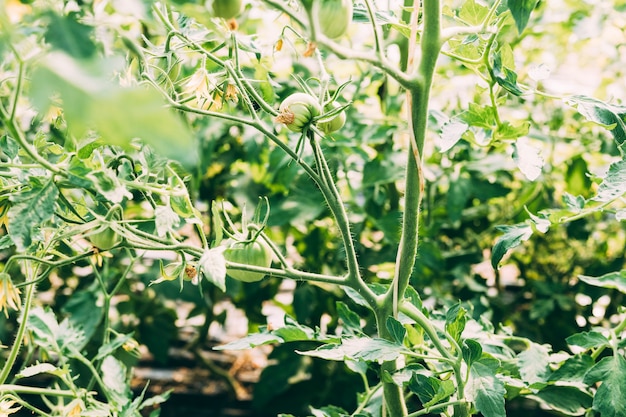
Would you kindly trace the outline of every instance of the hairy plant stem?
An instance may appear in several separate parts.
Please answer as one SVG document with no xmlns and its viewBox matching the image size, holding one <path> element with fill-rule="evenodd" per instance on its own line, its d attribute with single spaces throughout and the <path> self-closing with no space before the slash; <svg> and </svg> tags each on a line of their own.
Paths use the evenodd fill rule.
<svg viewBox="0 0 626 417">
<path fill-rule="evenodd" d="M 389 332 L 386 327 L 386 316 L 397 315 L 399 300 L 403 300 L 415 262 L 417 254 L 420 206 L 424 188 L 422 165 L 422 156 L 426 137 L 430 91 L 436 63 L 441 47 L 441 8 L 439 0 L 423 0 L 423 28 L 420 46 L 421 54 L 417 67 L 413 63 L 416 41 L 417 17 L 420 7 L 420 1 L 416 0 L 413 4 L 411 23 L 412 27 L 408 53 L 407 72 L 415 80 L 407 89 L 407 106 L 409 117 L 411 151 L 407 153 L 405 199 L 401 237 L 396 259 L 396 267 L 394 280 L 383 300 L 376 315 L 380 336 L 389 339 Z M 390 381 L 383 384 L 385 403 L 391 416 L 403 416 L 407 414 L 407 410 L 401 387 Z M 395 361 L 383 364 L 382 370 L 392 373 L 396 368 Z"/>
</svg>

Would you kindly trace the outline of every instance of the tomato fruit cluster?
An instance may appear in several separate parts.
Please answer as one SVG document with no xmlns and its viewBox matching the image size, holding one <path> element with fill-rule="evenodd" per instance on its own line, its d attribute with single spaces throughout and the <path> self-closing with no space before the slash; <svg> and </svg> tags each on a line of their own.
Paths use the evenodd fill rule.
<svg viewBox="0 0 626 417">
<path fill-rule="evenodd" d="M 306 93 L 294 93 L 287 97 L 279 106 L 279 114 L 276 119 L 277 122 L 282 123 L 290 130 L 294 132 L 302 132 L 304 128 L 311 124 L 314 118 L 320 115 L 321 111 L 321 106 L 316 98 Z"/>
</svg>

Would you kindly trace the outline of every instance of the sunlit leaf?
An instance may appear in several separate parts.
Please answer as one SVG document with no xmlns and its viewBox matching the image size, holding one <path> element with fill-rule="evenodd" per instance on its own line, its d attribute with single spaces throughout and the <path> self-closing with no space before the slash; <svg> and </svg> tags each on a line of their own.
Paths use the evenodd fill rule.
<svg viewBox="0 0 626 417">
<path fill-rule="evenodd" d="M 626 140 L 626 106 L 620 106 L 606 103 L 600 100 L 590 97 L 581 95 L 570 97 L 566 103 L 576 108 L 580 114 L 584 116 L 587 120 L 600 124 L 610 130 L 615 140 L 620 144 Z"/>
<path fill-rule="evenodd" d="M 474 363 L 470 369 L 470 380 L 467 387 L 468 391 L 473 399 L 476 409 L 485 417 L 501 417 L 506 415 L 504 406 L 505 402 L 504 397 L 506 391 L 503 383 L 495 374 L 497 368 L 490 363 L 484 363 L 480 361 Z"/>
<path fill-rule="evenodd" d="M 34 376 L 40 374 L 44 373 L 55 374 L 59 374 L 61 370 L 53 364 L 47 363 L 40 363 L 38 364 L 32 365 L 25 368 L 16 375 L 17 377 L 22 378 L 26 378 Z"/>
<path fill-rule="evenodd" d="M 452 118 L 454 119 L 451 119 L 443 125 L 437 144 L 441 152 L 445 152 L 452 148 L 461 138 L 464 133 L 468 130 L 469 126 L 467 123 L 461 120 Z"/>
<path fill-rule="evenodd" d="M 198 262 L 199 264 L 199 273 L 209 282 L 216 286 L 224 292 L 226 288 L 226 261 L 223 254 L 223 248 L 219 247 L 207 250 L 206 250 Z"/>
<path fill-rule="evenodd" d="M 351 338 L 343 339 L 341 344 L 326 344 L 312 351 L 301 351 L 300 354 L 324 359 L 341 361 L 345 358 L 370 362 L 382 362 L 394 360 L 399 356 L 404 349 L 401 345 L 382 339 L 374 339 L 365 337 L 357 338 Z"/>
<path fill-rule="evenodd" d="M 626 269 L 616 272 L 611 272 L 601 276 L 597 277 L 593 277 L 589 276 L 579 275 L 579 279 L 587 284 L 599 287 L 611 289 L 615 289 L 621 292 L 626 294 Z"/>
<path fill-rule="evenodd" d="M 478 25 L 482 23 L 486 17 L 489 11 L 489 8 L 482 4 L 477 3 L 475 0 L 465 0 L 459 12 L 458 17 L 466 23 L 470 25 Z"/>
<path fill-rule="evenodd" d="M 257 346 L 274 343 L 282 343 L 283 339 L 275 335 L 267 333 L 255 333 L 249 335 L 245 337 L 229 343 L 222 345 L 214 347 L 213 349 L 218 350 L 236 350 L 249 349 Z"/>
<path fill-rule="evenodd" d="M 608 172 L 603 180 L 598 187 L 597 193 L 591 200 L 602 202 L 609 202 L 625 194 L 626 192 L 626 159 L 622 159 L 622 160 L 612 163 L 609 168 Z"/>
<path fill-rule="evenodd" d="M 521 351 L 518 357 L 520 373 L 523 380 L 529 384 L 533 384 L 537 382 L 545 382 L 550 372 L 549 365 L 549 349 L 545 346 L 534 343 L 531 343 L 528 349 Z"/>
<path fill-rule="evenodd" d="M 119 360 L 112 356 L 107 356 L 103 361 L 100 370 L 102 374 L 102 381 L 110 396 L 117 404 L 119 407 L 129 403 L 130 389 L 127 382 L 126 373 L 126 366 Z"/>
<path fill-rule="evenodd" d="M 579 333 L 569 336 L 566 340 L 568 344 L 581 347 L 585 349 L 589 349 L 596 348 L 603 346 L 609 346 L 610 342 L 605 336 L 598 332 L 592 331 L 587 332 L 583 332 Z"/>
</svg>

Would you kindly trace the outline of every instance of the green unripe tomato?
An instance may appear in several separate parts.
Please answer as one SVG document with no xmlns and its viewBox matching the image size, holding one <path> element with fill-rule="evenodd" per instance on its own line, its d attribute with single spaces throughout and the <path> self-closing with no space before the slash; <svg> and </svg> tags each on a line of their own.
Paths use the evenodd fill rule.
<svg viewBox="0 0 626 417">
<path fill-rule="evenodd" d="M 166 81 L 168 78 L 171 82 L 175 83 L 181 74 L 182 62 L 180 59 L 173 54 L 172 55 L 159 57 L 157 64 L 159 68 L 157 75 L 157 81 L 160 83 Z"/>
<path fill-rule="evenodd" d="M 352 20 L 353 8 L 352 0 L 317 0 L 313 15 L 317 18 L 319 30 L 327 37 L 334 39 L 341 37 L 346 33 Z"/>
<path fill-rule="evenodd" d="M 120 235 L 119 235 L 108 226 L 103 226 L 102 229 L 89 236 L 89 240 L 93 246 L 97 248 L 102 251 L 106 251 L 116 246 L 120 243 L 122 239 Z"/>
<path fill-rule="evenodd" d="M 272 264 L 272 252 L 268 245 L 259 239 L 252 242 L 235 242 L 224 251 L 224 257 L 227 261 L 255 266 L 268 267 Z M 256 282 L 262 280 L 266 275 L 262 273 L 227 268 L 227 272 L 232 278 L 244 282 Z"/>
<path fill-rule="evenodd" d="M 294 132 L 300 132 L 313 121 L 313 118 L 317 117 L 321 112 L 321 107 L 316 98 L 306 93 L 294 93 L 286 98 L 279 106 L 279 114 L 276 118 L 277 122 L 285 124 L 288 129 Z"/>
<path fill-rule="evenodd" d="M 122 240 L 122 236 L 118 235 L 109 225 L 110 223 L 120 221 L 122 218 L 122 208 L 116 205 L 111 208 L 105 217 L 105 221 L 98 226 L 95 231 L 87 236 L 88 240 L 92 243 L 92 245 L 100 250 L 105 251 L 117 246 Z"/>
<path fill-rule="evenodd" d="M 237 16 L 241 12 L 242 6 L 242 0 L 213 0 L 212 7 L 213 12 L 214 16 L 226 19 L 231 19 Z"/>
<path fill-rule="evenodd" d="M 330 120 L 318 122 L 317 126 L 323 133 L 327 134 L 338 131 L 340 129 L 345 125 L 346 119 L 346 115 L 345 111 L 342 111 L 336 115 Z M 326 106 L 326 111 L 329 111 L 339 106 L 333 104 Z"/>
</svg>

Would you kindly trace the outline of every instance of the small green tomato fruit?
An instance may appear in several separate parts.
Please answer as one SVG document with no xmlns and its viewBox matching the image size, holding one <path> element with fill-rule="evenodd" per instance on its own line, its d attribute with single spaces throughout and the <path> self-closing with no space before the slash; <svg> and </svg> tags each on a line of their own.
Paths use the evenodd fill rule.
<svg viewBox="0 0 626 417">
<path fill-rule="evenodd" d="M 353 8 L 352 0 L 319 0 L 316 3 L 316 8 L 313 15 L 317 18 L 319 28 L 322 33 L 329 38 L 336 39 L 344 35 L 347 31 L 352 20 Z"/>
<path fill-rule="evenodd" d="M 107 214 L 105 221 L 97 227 L 95 231 L 87 236 L 92 245 L 102 251 L 106 251 L 111 249 L 121 243 L 122 237 L 111 228 L 107 222 L 116 222 L 122 219 L 121 209 L 112 208 Z"/>
<path fill-rule="evenodd" d="M 312 122 L 313 118 L 317 117 L 321 112 L 321 107 L 316 98 L 306 93 L 294 93 L 286 98 L 279 106 L 279 115 L 275 118 L 276 122 L 285 124 L 288 129 L 294 132 L 300 132 Z"/>
<path fill-rule="evenodd" d="M 345 124 L 346 120 L 346 115 L 345 111 L 341 111 L 341 112 L 334 116 L 332 119 L 318 122 L 317 127 L 325 134 L 329 134 L 337 131 L 342 128 Z M 335 103 L 332 105 L 328 105 L 325 110 L 328 111 L 338 107 Z"/>
<path fill-rule="evenodd" d="M 268 245 L 259 239 L 252 242 L 235 242 L 224 251 L 224 257 L 227 261 L 255 266 L 268 267 L 272 264 L 272 252 Z M 244 282 L 256 282 L 262 280 L 266 275 L 262 273 L 227 268 L 228 275 L 237 280 Z"/>
<path fill-rule="evenodd" d="M 242 6 L 242 0 L 213 0 L 212 7 L 213 12 L 214 16 L 226 19 L 226 20 L 234 18 L 241 12 Z"/>
</svg>

